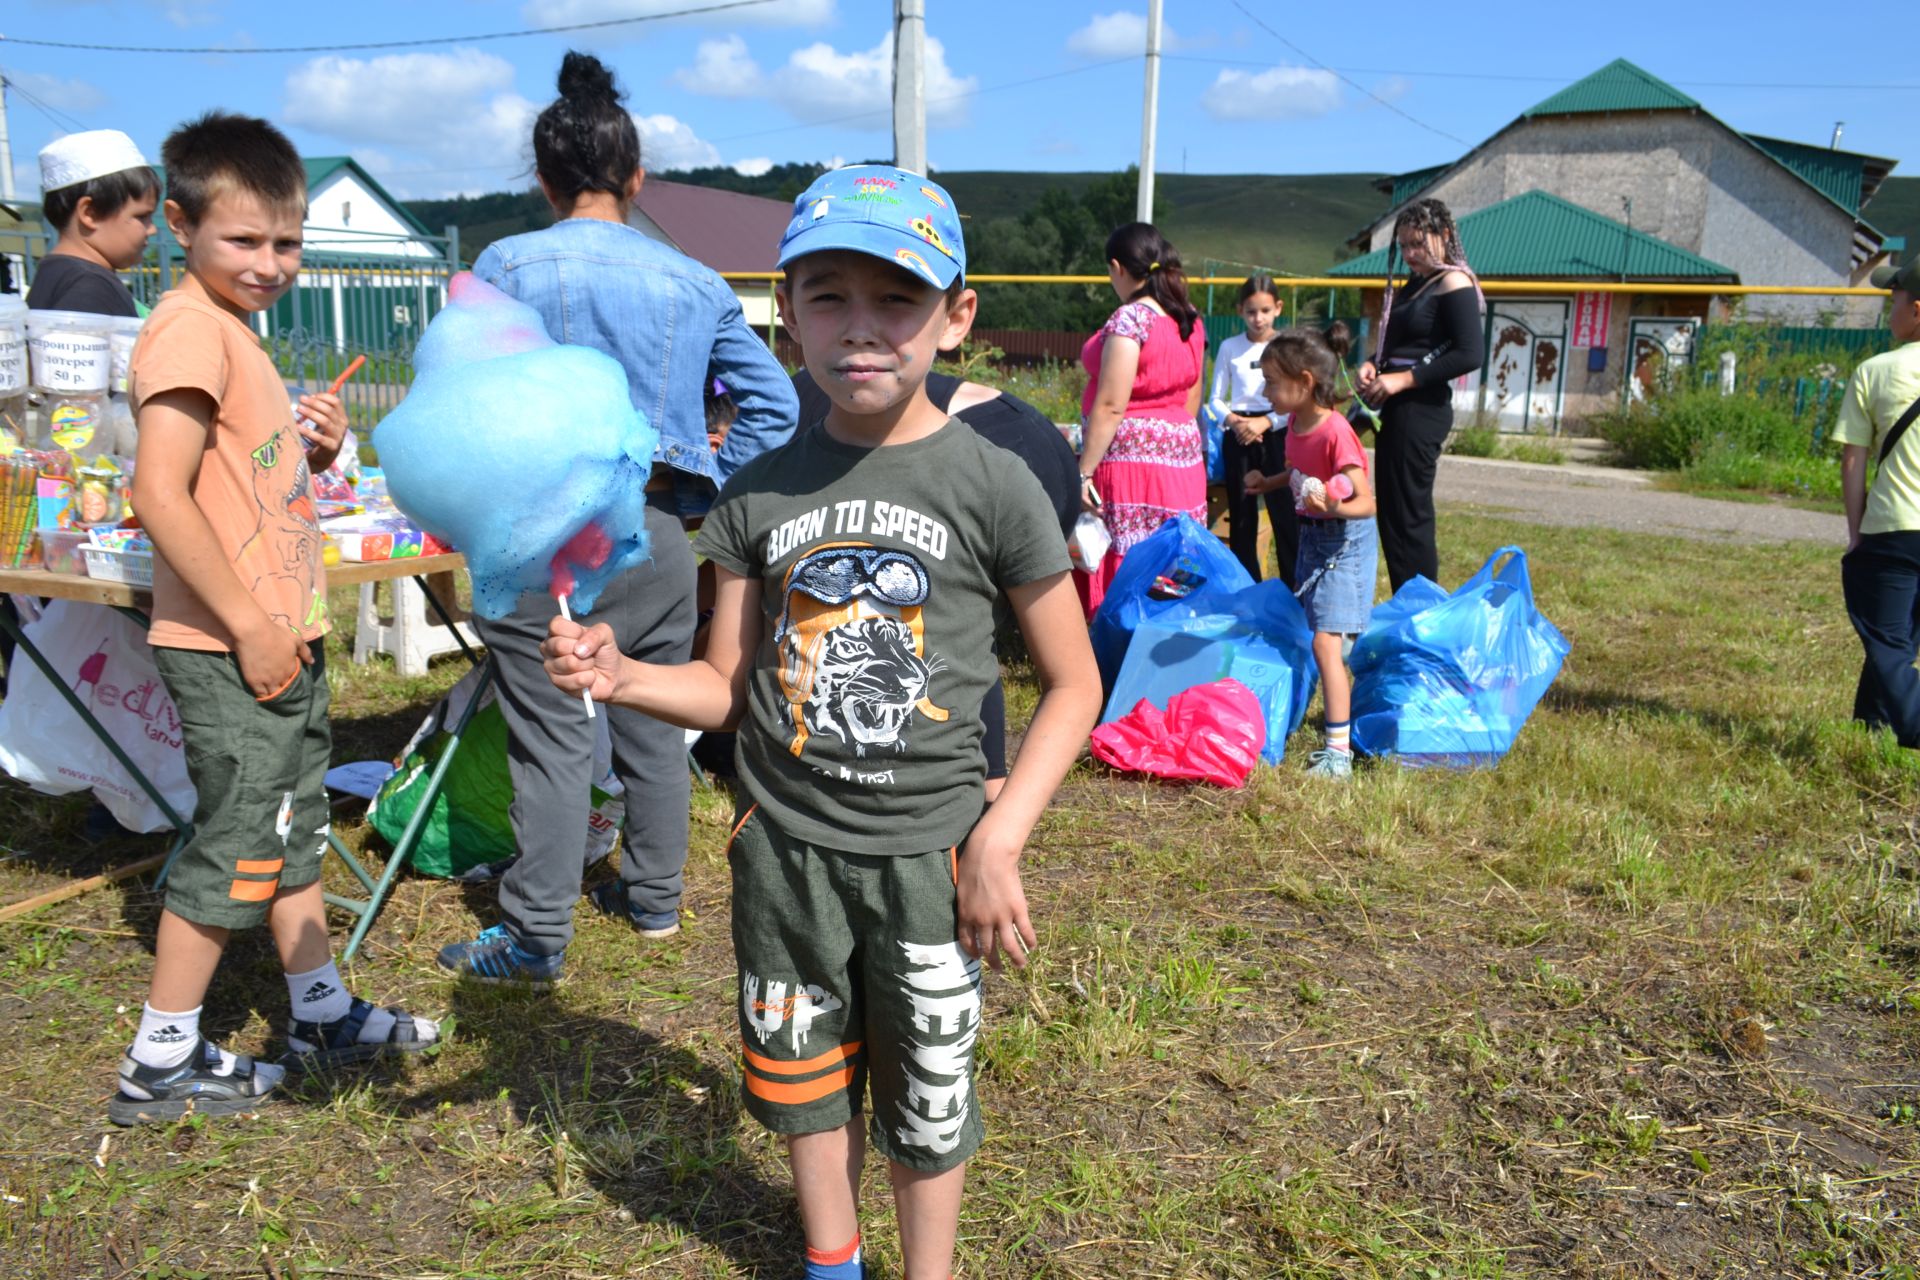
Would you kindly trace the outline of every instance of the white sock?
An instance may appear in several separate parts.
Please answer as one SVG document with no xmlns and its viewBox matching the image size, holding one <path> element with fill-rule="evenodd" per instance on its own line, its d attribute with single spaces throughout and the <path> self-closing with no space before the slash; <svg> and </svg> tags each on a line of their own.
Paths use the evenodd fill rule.
<svg viewBox="0 0 1920 1280">
<path fill-rule="evenodd" d="M 347 1016 L 351 1007 L 351 999 L 344 985 L 335 963 L 331 959 L 324 965 L 305 974 L 285 974 L 294 1018 L 299 1021 L 316 1022 L 334 1022 Z"/>
<path fill-rule="evenodd" d="M 162 1070 L 175 1067 L 187 1061 L 199 1037 L 199 1028 L 202 1006 L 183 1013 L 160 1012 L 147 1003 L 143 1008 L 139 1028 L 128 1053 L 137 1063 Z"/>
</svg>

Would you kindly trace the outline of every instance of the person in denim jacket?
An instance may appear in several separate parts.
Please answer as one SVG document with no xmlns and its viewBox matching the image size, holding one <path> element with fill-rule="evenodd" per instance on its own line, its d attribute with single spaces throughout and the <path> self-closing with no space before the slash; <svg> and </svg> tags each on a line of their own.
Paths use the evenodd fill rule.
<svg viewBox="0 0 1920 1280">
<path fill-rule="evenodd" d="M 684 502 L 710 493 L 743 463 L 791 437 L 799 408 L 790 380 L 765 344 L 747 327 L 735 295 L 718 274 L 625 223 L 643 180 L 639 138 L 609 69 L 590 55 L 569 52 L 559 72 L 560 97 L 539 115 L 533 133 L 536 175 L 559 220 L 552 227 L 495 242 L 475 260 L 473 273 L 539 312 L 555 340 L 606 351 L 626 368 L 633 403 L 659 431 L 647 518 L 652 557 L 607 587 L 591 614 L 629 641 L 628 656 L 658 664 L 688 662 L 696 623 L 695 561 L 678 517 Z M 545 987 L 559 977 L 583 877 L 595 730 L 576 700 L 556 691 L 542 669 L 539 647 L 558 608 L 550 594 L 528 593 L 504 621 L 475 621 L 496 661 L 514 791 L 511 815 L 520 856 L 500 881 L 501 923 L 440 953 L 442 966 L 473 979 Z M 655 939 L 678 931 L 690 799 L 683 730 L 632 711 L 609 709 L 613 769 L 625 788 L 626 823 L 619 879 L 596 887 L 592 904 Z M 739 415 L 718 453 L 708 447 L 703 393 L 716 376 L 729 387 Z M 499 418 L 476 429 L 512 431 L 513 405 L 502 405 Z"/>
</svg>

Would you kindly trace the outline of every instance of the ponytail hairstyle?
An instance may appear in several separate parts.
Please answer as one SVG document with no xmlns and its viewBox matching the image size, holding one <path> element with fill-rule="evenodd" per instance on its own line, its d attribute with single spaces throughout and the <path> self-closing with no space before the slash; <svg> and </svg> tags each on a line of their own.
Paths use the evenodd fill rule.
<svg viewBox="0 0 1920 1280">
<path fill-rule="evenodd" d="M 624 199 L 629 181 L 642 162 L 640 138 L 610 69 L 592 55 L 570 50 L 564 57 L 557 79 L 560 96 L 540 113 L 534 124 L 533 143 L 536 172 L 557 199 L 569 200 L 586 192 L 607 192 Z"/>
<path fill-rule="evenodd" d="M 1349 339 L 1345 324 L 1337 323 L 1326 333 L 1303 327 L 1287 327 L 1277 331 L 1262 353 L 1260 365 L 1263 372 L 1279 374 L 1296 381 L 1305 376 L 1312 376 L 1314 401 L 1323 408 L 1332 408 L 1338 397 L 1336 385 Z"/>
<path fill-rule="evenodd" d="M 1485 300 L 1478 279 L 1469 266 L 1455 220 L 1446 204 L 1436 198 L 1423 198 L 1409 203 L 1396 217 L 1387 248 L 1387 282 L 1376 350 L 1376 363 L 1384 359 L 1387 324 L 1390 318 L 1394 299 L 1393 269 L 1400 233 L 1406 229 L 1439 236 L 1442 244 L 1440 271 L 1455 270 L 1466 274 L 1473 285 L 1480 305 L 1484 310 Z"/>
<path fill-rule="evenodd" d="M 1105 247 L 1105 259 L 1118 263 L 1130 276 L 1144 282 L 1128 302 L 1150 296 L 1177 324 L 1182 342 L 1190 340 L 1199 313 L 1189 300 L 1185 277 L 1178 252 L 1150 223 L 1134 222 L 1120 227 L 1111 233 Z"/>
<path fill-rule="evenodd" d="M 1280 299 L 1273 277 L 1265 273 L 1257 273 L 1246 277 L 1237 293 L 1235 306 L 1236 310 L 1257 294 L 1264 293 L 1274 298 L 1277 305 Z"/>
</svg>

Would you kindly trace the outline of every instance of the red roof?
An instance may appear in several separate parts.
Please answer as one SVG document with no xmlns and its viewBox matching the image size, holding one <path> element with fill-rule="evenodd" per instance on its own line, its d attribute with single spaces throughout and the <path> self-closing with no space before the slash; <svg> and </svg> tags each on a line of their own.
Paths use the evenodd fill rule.
<svg viewBox="0 0 1920 1280">
<path fill-rule="evenodd" d="M 716 271 L 770 271 L 776 269 L 779 243 L 792 214 L 789 202 L 665 180 L 648 175 L 636 202 L 640 211 L 653 221 L 682 252 Z"/>
</svg>

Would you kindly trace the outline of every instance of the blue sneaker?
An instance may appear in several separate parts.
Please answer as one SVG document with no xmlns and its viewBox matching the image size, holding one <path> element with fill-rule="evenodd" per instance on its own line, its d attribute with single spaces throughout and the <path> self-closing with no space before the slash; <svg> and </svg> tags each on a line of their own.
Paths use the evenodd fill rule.
<svg viewBox="0 0 1920 1280">
<path fill-rule="evenodd" d="M 448 945 L 438 952 L 438 964 L 462 979 L 486 983 L 517 986 L 532 990 L 547 990 L 561 978 L 564 965 L 564 952 L 548 956 L 536 956 L 521 949 L 512 939 L 504 925 L 495 925 L 483 931 L 473 941 Z"/>
<path fill-rule="evenodd" d="M 601 913 L 630 923 L 642 938 L 660 939 L 676 935 L 680 931 L 679 911 L 643 912 L 634 910 L 627 896 L 624 883 L 616 880 L 601 883 L 588 892 L 589 902 Z"/>
<path fill-rule="evenodd" d="M 1344 781 L 1349 780 L 1352 772 L 1352 752 L 1322 749 L 1313 752 L 1309 758 L 1310 763 L 1306 772 L 1308 776 L 1327 778 Z"/>
</svg>

